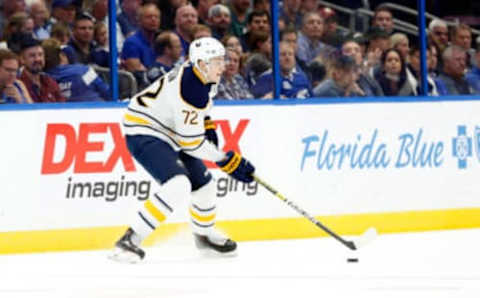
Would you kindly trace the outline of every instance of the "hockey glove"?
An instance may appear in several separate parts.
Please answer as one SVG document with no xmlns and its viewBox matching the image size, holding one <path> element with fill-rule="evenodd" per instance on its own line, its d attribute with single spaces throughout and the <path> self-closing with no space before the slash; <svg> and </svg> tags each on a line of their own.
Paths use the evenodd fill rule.
<svg viewBox="0 0 480 298">
<path fill-rule="evenodd" d="M 212 143 L 218 148 L 218 137 L 216 131 L 216 126 L 214 122 L 214 121 L 211 120 L 209 116 L 208 116 L 204 118 L 205 134 L 206 139 Z"/>
<path fill-rule="evenodd" d="M 253 181 L 253 177 L 252 175 L 255 170 L 254 166 L 247 160 L 239 155 L 238 153 L 232 151 L 228 151 L 225 159 L 216 163 L 220 168 L 223 171 L 230 175 L 234 178 L 245 183 L 249 183 Z"/>
</svg>

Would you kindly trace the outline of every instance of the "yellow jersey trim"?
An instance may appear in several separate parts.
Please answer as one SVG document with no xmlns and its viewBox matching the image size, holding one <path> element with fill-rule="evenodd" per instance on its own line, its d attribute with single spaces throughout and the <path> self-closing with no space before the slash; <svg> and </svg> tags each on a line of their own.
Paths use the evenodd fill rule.
<svg viewBox="0 0 480 298">
<path fill-rule="evenodd" d="M 198 68 L 197 70 L 197 67 L 193 65 L 192 68 L 193 72 L 196 76 L 204 85 L 208 84 L 208 82 L 204 76 L 202 74 Z"/>
<path fill-rule="evenodd" d="M 133 122 L 134 123 L 146 125 L 151 125 L 151 122 L 143 118 L 129 114 L 125 114 L 124 119 L 129 122 Z"/>
<path fill-rule="evenodd" d="M 198 140 L 188 142 L 177 140 L 177 142 L 180 146 L 184 147 L 188 147 L 195 146 L 199 145 L 202 141 L 201 139 L 196 139 Z"/>
</svg>

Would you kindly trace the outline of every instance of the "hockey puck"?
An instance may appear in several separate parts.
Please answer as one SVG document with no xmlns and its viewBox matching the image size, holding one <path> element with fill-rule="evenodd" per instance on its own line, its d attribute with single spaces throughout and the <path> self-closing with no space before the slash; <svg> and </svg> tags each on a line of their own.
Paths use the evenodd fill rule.
<svg viewBox="0 0 480 298">
<path fill-rule="evenodd" d="M 357 258 L 349 258 L 348 257 L 347 262 L 352 263 L 356 263 L 360 260 Z"/>
</svg>

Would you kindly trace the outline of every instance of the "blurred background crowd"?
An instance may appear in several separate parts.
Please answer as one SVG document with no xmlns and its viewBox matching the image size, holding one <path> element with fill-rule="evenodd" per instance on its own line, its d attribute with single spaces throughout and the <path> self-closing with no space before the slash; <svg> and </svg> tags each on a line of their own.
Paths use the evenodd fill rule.
<svg viewBox="0 0 480 298">
<path fill-rule="evenodd" d="M 416 14 L 416 0 L 392 1 L 358 1 L 279 0 L 279 21 L 275 24 L 280 31 L 279 64 L 281 79 L 280 98 L 305 98 L 387 96 L 414 96 L 419 94 L 420 78 L 420 52 Z M 118 55 L 119 98 L 127 99 L 147 86 L 170 70 L 186 61 L 190 43 L 198 37 L 211 36 L 221 41 L 227 49 L 227 66 L 219 85 L 216 99 L 238 100 L 247 99 L 271 99 L 273 95 L 271 1 L 264 0 L 117 0 L 116 44 Z M 113 100 L 110 90 L 110 59 L 108 17 L 108 0 L 7 0 L 0 3 L 0 103 L 19 103 L 105 101 Z M 428 71 L 428 94 L 432 96 L 480 94 L 480 41 L 478 37 L 480 25 L 480 1 L 441 1 L 429 0 L 427 4 L 427 25 L 428 43 L 426 55 Z"/>
</svg>

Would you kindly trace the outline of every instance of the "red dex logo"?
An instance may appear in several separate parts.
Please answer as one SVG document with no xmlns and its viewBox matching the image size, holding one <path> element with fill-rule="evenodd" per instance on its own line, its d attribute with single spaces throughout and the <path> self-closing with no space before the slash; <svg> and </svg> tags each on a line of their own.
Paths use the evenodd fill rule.
<svg viewBox="0 0 480 298">
<path fill-rule="evenodd" d="M 46 134 L 44 153 L 41 172 L 43 174 L 55 174 L 64 172 L 74 163 L 74 173 L 98 173 L 111 172 L 120 159 L 126 171 L 136 171 L 133 160 L 127 149 L 124 137 L 123 137 L 118 123 L 83 123 L 79 125 L 78 132 L 78 136 L 75 129 L 71 124 L 62 123 L 56 124 L 48 124 Z M 93 134 L 111 134 L 115 146 L 106 161 L 86 161 L 86 154 L 89 152 L 102 152 L 104 149 L 104 142 L 89 142 L 89 136 Z M 60 136 L 65 137 L 65 151 L 62 160 L 58 161 L 53 160 L 56 147 L 56 142 Z"/>
<path fill-rule="evenodd" d="M 117 163 L 121 162 L 125 171 L 129 172 L 136 171 L 135 165 L 126 145 L 125 139 L 121 132 L 119 123 L 81 123 L 77 130 L 73 125 L 66 123 L 47 124 L 45 144 L 41 172 L 43 174 L 57 174 L 62 173 L 68 170 L 73 163 L 73 173 L 101 173 L 112 172 Z M 247 119 L 241 119 L 233 132 L 228 120 L 219 120 L 215 121 L 222 133 L 225 141 L 223 149 L 225 151 L 232 150 L 240 152 L 238 144 L 249 122 Z M 93 142 L 89 140 L 89 136 L 94 134 L 110 135 L 114 143 L 114 147 L 106 160 L 90 161 L 86 161 L 86 156 L 88 152 L 103 152 L 105 142 L 101 141 Z M 60 150 L 57 145 L 57 140 L 62 137 L 65 139 L 65 150 L 59 161 L 54 161 L 56 150 Z M 206 161 L 207 168 L 213 168 L 217 166 L 214 163 Z"/>
</svg>

